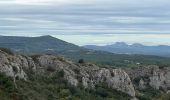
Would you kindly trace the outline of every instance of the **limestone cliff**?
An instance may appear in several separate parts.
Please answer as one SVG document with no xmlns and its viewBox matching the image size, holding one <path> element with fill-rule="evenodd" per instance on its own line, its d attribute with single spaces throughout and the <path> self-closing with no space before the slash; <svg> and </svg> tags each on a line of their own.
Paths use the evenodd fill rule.
<svg viewBox="0 0 170 100">
<path fill-rule="evenodd" d="M 18 55 L 13 55 L 0 51 L 0 72 L 12 77 L 27 80 L 29 80 L 29 76 L 26 71 L 31 71 L 37 74 L 43 74 L 47 73 L 47 72 L 52 74 L 58 71 L 63 71 L 64 73 L 64 79 L 65 79 L 71 84 L 75 86 L 77 86 L 81 84 L 86 88 L 94 88 L 98 84 L 103 83 L 110 88 L 118 90 L 128 94 L 133 97 L 135 97 L 135 91 L 132 83 L 131 80 L 128 75 L 124 70 L 120 69 L 112 69 L 100 68 L 97 66 L 93 64 L 86 63 L 80 64 L 74 63 L 70 61 L 63 59 L 65 58 L 48 55 L 43 55 L 31 57 L 29 57 Z"/>
<path fill-rule="evenodd" d="M 112 69 L 100 68 L 97 66 L 93 64 L 76 64 L 70 61 L 65 60 L 62 58 L 53 56 L 43 55 L 37 58 L 39 65 L 38 69 L 42 67 L 46 69 L 47 71 L 50 67 L 51 68 L 55 71 L 60 70 L 64 70 L 65 74 L 65 79 L 69 81 L 68 82 L 75 86 L 77 86 L 80 84 L 81 84 L 86 88 L 95 88 L 96 85 L 101 83 L 105 83 L 108 87 L 124 92 L 128 94 L 133 97 L 135 96 L 135 91 L 132 83 L 127 73 L 121 69 Z M 44 69 L 43 71 L 45 71 Z"/>
<path fill-rule="evenodd" d="M 151 66 L 150 66 L 145 66 L 141 67 L 133 69 L 127 69 L 126 72 L 128 73 L 132 80 L 138 79 L 138 83 L 137 83 L 140 89 L 141 88 L 147 88 L 145 87 L 150 86 L 158 90 L 161 90 L 166 91 L 170 90 L 170 68 L 168 67 Z"/>
</svg>

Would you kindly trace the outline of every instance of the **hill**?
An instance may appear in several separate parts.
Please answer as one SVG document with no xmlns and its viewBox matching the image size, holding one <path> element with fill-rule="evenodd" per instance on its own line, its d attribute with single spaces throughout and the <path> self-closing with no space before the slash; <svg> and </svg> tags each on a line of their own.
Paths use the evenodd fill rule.
<svg viewBox="0 0 170 100">
<path fill-rule="evenodd" d="M 0 50 L 0 100 L 158 100 L 169 100 L 168 98 L 170 97 L 168 93 L 170 85 L 170 81 L 169 77 L 170 73 L 170 67 L 150 66 L 144 66 L 140 67 L 123 69 L 119 68 L 104 68 L 104 66 L 100 67 L 92 63 L 83 62 L 79 63 L 75 63 L 62 57 L 51 55 L 47 55 L 31 56 L 27 56 L 12 54 L 4 49 Z"/>
<path fill-rule="evenodd" d="M 116 54 L 115 54 L 103 51 L 98 51 L 84 48 L 61 40 L 51 36 L 31 37 L 22 37 L 4 36 L 0 36 L 0 47 L 3 48 L 8 48 L 15 52 L 15 53 L 27 55 L 36 55 L 43 54 L 56 55 L 63 56 L 71 59 L 77 62 L 79 59 L 83 59 L 88 62 L 91 62 L 99 64 L 111 65 L 117 67 L 121 67 L 132 66 L 138 64 L 153 64 L 162 65 L 162 64 L 166 65 L 170 65 L 170 58 L 167 58 L 155 56 L 137 55 Z"/>
</svg>

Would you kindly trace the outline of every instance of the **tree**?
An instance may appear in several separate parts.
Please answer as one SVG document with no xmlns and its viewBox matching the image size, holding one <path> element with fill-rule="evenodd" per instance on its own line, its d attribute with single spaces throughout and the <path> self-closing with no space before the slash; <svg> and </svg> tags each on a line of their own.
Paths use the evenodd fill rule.
<svg viewBox="0 0 170 100">
<path fill-rule="evenodd" d="M 79 59 L 78 63 L 82 64 L 83 62 L 84 64 L 84 59 Z"/>
</svg>

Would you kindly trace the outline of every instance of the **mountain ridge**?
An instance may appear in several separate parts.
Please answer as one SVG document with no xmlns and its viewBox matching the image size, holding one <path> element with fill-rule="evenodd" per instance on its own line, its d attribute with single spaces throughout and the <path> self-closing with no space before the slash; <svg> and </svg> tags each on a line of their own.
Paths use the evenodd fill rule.
<svg viewBox="0 0 170 100">
<path fill-rule="evenodd" d="M 90 45 L 86 45 L 82 47 L 95 50 L 107 51 L 108 52 L 119 54 L 136 54 L 151 55 L 166 57 L 170 57 L 170 46 L 166 45 L 151 46 L 147 46 L 139 43 L 130 44 L 130 45 L 124 42 L 117 42 L 114 44 L 102 46 Z"/>
<path fill-rule="evenodd" d="M 86 61 L 95 63 L 99 64 L 103 64 L 110 65 L 118 67 L 126 67 L 129 64 L 134 64 L 138 63 L 145 64 L 165 64 L 170 65 L 169 58 L 160 57 L 156 56 L 139 55 L 135 55 L 117 54 L 111 53 L 103 51 L 98 51 L 78 46 L 74 44 L 70 43 L 64 41 L 48 35 L 47 36 L 33 37 L 28 37 L 8 36 L 1 36 L 0 39 L 0 47 L 3 48 L 8 48 L 18 54 L 29 55 L 34 55 L 45 54 L 54 55 L 63 56 L 77 62 L 79 59 L 83 59 Z M 130 62 L 127 64 L 128 63 L 124 62 L 128 60 Z"/>
</svg>

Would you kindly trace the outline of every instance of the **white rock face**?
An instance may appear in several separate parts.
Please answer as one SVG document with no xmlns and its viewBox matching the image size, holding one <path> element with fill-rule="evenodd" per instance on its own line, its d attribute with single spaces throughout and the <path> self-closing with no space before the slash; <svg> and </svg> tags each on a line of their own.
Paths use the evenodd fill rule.
<svg viewBox="0 0 170 100">
<path fill-rule="evenodd" d="M 132 80 L 136 78 L 141 78 L 139 82 L 139 88 L 143 89 L 144 88 L 146 87 L 146 84 L 154 88 L 159 90 L 163 90 L 167 91 L 170 90 L 170 68 L 168 67 L 164 67 L 162 68 L 158 66 L 147 66 L 143 67 L 135 69 L 127 70 L 127 72 L 130 76 L 132 79 Z"/>
<path fill-rule="evenodd" d="M 48 66 L 52 66 L 54 67 L 56 71 L 61 70 L 63 70 L 65 74 L 64 77 L 69 83 L 75 86 L 78 86 L 78 84 L 82 84 L 85 88 L 95 88 L 95 84 L 96 85 L 100 83 L 104 83 L 109 87 L 128 94 L 133 97 L 135 96 L 135 91 L 132 83 L 127 73 L 124 71 L 120 69 L 111 69 L 100 68 L 97 66 L 93 64 L 79 64 L 77 65 L 70 61 L 64 60 L 64 61 L 60 58 L 58 58 L 54 56 L 43 55 L 38 58 L 39 64 L 42 69 L 43 66 L 46 70 Z"/>
<path fill-rule="evenodd" d="M 127 93 L 132 96 L 134 97 L 135 95 L 135 90 L 131 81 L 131 80 L 126 72 L 120 69 L 114 69 L 112 73 L 115 75 L 113 76 L 111 76 L 111 80 L 109 80 L 109 78 L 108 77 L 108 81 L 110 81 L 111 85 L 112 87 L 117 89 L 123 92 Z"/>
<path fill-rule="evenodd" d="M 155 69 L 153 70 L 153 74 L 154 75 L 150 76 L 150 84 L 149 82 L 150 86 L 151 86 L 156 89 L 160 89 L 169 90 L 170 88 L 170 70 L 169 72 L 167 68 L 167 70 Z"/>
<path fill-rule="evenodd" d="M 1 51 L 0 52 L 0 71 L 1 73 L 5 73 L 7 76 L 16 77 L 27 80 L 28 78 L 27 74 L 23 71 L 30 70 L 31 70 L 36 73 L 43 74 L 48 73 L 55 73 L 55 72 L 63 70 L 64 74 L 64 76 L 63 78 L 65 79 L 71 84 L 75 86 L 77 86 L 80 84 L 81 84 L 86 88 L 95 88 L 96 85 L 102 83 L 103 83 L 110 88 L 126 93 L 133 97 L 135 97 L 135 91 L 131 81 L 127 73 L 121 69 L 112 69 L 100 68 L 97 66 L 93 64 L 76 64 L 70 61 L 64 60 L 63 58 L 59 57 L 52 56 L 46 55 L 39 56 L 36 61 L 33 61 L 32 58 L 28 57 L 21 56 L 17 55 L 10 55 Z"/>
<path fill-rule="evenodd" d="M 131 80 L 126 72 L 121 69 L 113 69 L 111 70 L 107 69 L 102 69 L 104 68 L 100 69 L 95 75 L 95 78 L 93 78 L 97 80 L 93 80 L 98 83 L 99 83 L 103 82 L 107 84 L 108 86 L 108 87 L 124 92 L 134 97 L 135 95 L 135 90 L 131 81 Z"/>
<path fill-rule="evenodd" d="M 145 83 L 143 79 L 142 78 L 139 82 L 139 88 L 144 89 L 146 88 Z"/>
<path fill-rule="evenodd" d="M 0 51 L 0 72 L 6 74 L 7 76 L 14 77 L 18 77 L 18 78 L 26 80 L 27 78 L 27 76 L 23 69 L 26 68 L 24 69 L 29 69 L 30 65 L 34 63 L 32 62 L 34 61 L 28 60 L 25 58 L 21 56 L 13 55 L 8 54 L 2 51 Z M 35 65 L 30 66 L 35 68 Z"/>
</svg>

